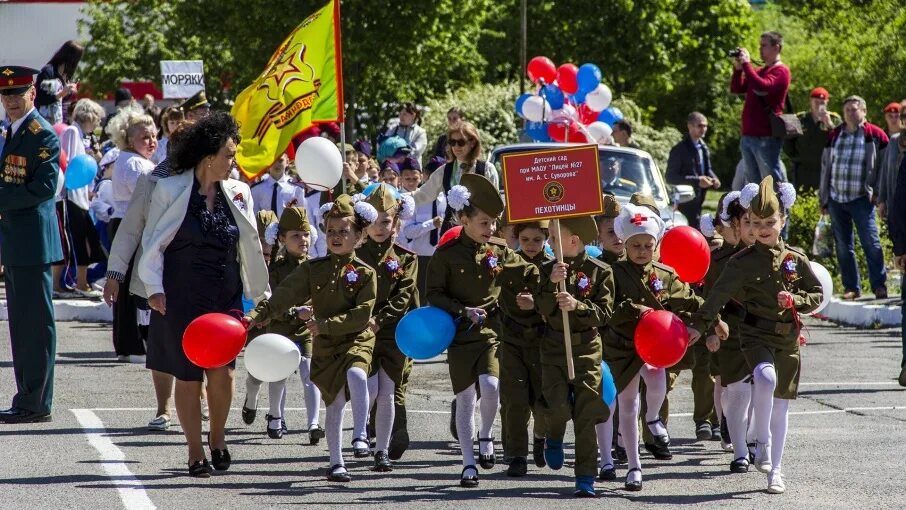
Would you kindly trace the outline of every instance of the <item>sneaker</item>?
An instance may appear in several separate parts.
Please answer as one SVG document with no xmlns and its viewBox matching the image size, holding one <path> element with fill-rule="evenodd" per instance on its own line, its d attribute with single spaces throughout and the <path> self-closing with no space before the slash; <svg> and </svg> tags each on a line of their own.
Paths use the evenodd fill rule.
<svg viewBox="0 0 906 510">
<path fill-rule="evenodd" d="M 564 459 L 564 453 L 562 444 L 562 440 L 546 439 L 544 454 L 546 464 L 553 470 L 558 470 L 563 467 Z"/>
<path fill-rule="evenodd" d="M 843 301 L 844 300 L 853 300 L 857 299 L 862 296 L 861 295 L 860 291 L 854 290 L 846 290 L 842 296 Z"/>
<path fill-rule="evenodd" d="M 754 458 L 752 463 L 757 470 L 763 473 L 770 473 L 772 470 L 772 465 L 769 456 L 770 456 L 769 445 L 765 443 L 758 442 L 755 449 Z"/>
<path fill-rule="evenodd" d="M 82 297 L 77 293 L 76 293 L 74 289 L 64 289 L 59 291 L 53 291 L 52 295 L 52 299 L 76 299 Z"/>
<path fill-rule="evenodd" d="M 723 437 L 721 427 L 719 424 L 711 425 L 711 441 L 722 441 Z"/>
<path fill-rule="evenodd" d="M 534 438 L 533 445 L 533 459 L 536 466 L 540 468 L 546 467 L 546 463 L 543 452 L 545 439 L 543 438 Z"/>
<path fill-rule="evenodd" d="M 782 474 L 779 469 L 775 470 L 771 470 L 768 476 L 768 487 L 767 491 L 771 494 L 783 494 L 785 491 L 785 483 L 783 479 Z"/>
<path fill-rule="evenodd" d="M 169 416 L 165 414 L 162 414 L 157 416 L 152 420 L 148 422 L 147 429 L 150 431 L 164 431 L 168 430 L 171 421 Z"/>
<path fill-rule="evenodd" d="M 712 439 L 712 428 L 709 422 L 701 422 L 696 425 L 696 438 L 699 440 L 708 440 Z"/>
<path fill-rule="evenodd" d="M 594 487 L 594 476 L 576 476 L 574 496 L 578 498 L 593 498 L 597 497 Z"/>
<path fill-rule="evenodd" d="M 76 288 L 72 291 L 81 298 L 92 299 L 100 299 L 103 297 L 103 293 L 92 288 L 88 290 L 84 290 Z"/>
</svg>

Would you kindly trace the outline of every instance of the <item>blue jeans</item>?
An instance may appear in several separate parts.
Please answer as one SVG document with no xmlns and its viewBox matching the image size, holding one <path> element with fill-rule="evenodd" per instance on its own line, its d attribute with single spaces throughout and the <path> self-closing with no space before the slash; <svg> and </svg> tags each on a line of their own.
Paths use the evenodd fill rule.
<svg viewBox="0 0 906 510">
<path fill-rule="evenodd" d="M 781 138 L 767 137 L 741 136 L 740 147 L 744 164 L 746 183 L 760 183 L 765 176 L 772 175 L 775 183 L 784 182 L 785 178 L 781 168 L 781 163 L 780 159 L 783 142 Z"/>
<path fill-rule="evenodd" d="M 854 245 L 853 224 L 855 224 L 861 245 L 865 254 L 869 273 L 869 279 L 872 290 L 886 286 L 886 271 L 875 216 L 875 209 L 866 195 L 849 202 L 841 203 L 831 199 L 827 203 L 835 239 L 835 250 L 844 289 L 861 292 L 861 279 L 855 256 Z"/>
</svg>

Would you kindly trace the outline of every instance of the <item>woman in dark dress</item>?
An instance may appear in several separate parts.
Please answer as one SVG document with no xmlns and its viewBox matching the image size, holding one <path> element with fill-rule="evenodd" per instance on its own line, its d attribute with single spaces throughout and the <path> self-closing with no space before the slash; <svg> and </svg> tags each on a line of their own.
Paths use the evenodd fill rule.
<svg viewBox="0 0 906 510">
<path fill-rule="evenodd" d="M 228 470 L 231 459 L 226 446 L 224 429 L 232 399 L 234 362 L 217 369 L 203 369 L 187 359 L 182 347 L 182 336 L 189 323 L 206 313 L 242 310 L 243 293 L 257 301 L 267 292 L 267 273 L 258 238 L 248 186 L 229 178 L 239 136 L 235 121 L 226 113 L 216 113 L 189 127 L 188 139 L 171 153 L 173 176 L 160 180 L 154 190 L 142 242 L 143 254 L 139 264 L 139 275 L 147 290 L 152 313 L 151 336 L 156 340 L 148 345 L 147 367 L 176 377 L 176 409 L 188 446 L 188 465 L 191 476 L 208 477 L 213 470 Z M 206 375 L 211 429 L 208 438 L 212 463 L 208 463 L 202 442 L 200 393 Z"/>
</svg>

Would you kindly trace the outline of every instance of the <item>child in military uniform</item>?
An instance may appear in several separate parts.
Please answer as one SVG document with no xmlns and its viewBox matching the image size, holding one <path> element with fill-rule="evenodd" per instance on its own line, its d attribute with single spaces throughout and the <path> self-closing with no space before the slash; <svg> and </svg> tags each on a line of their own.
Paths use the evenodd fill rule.
<svg viewBox="0 0 906 510">
<path fill-rule="evenodd" d="M 393 470 L 389 453 L 395 415 L 395 394 L 412 368 L 412 360 L 404 355 L 397 346 L 395 339 L 396 325 L 406 312 L 419 305 L 416 279 L 418 268 L 417 255 L 395 244 L 394 240 L 400 218 L 410 218 L 415 208 L 410 196 L 401 197 L 398 191 L 390 185 L 382 183 L 374 188 L 366 199 L 378 212 L 378 219 L 366 228 L 367 240 L 356 252 L 361 259 L 375 270 L 377 277 L 377 299 L 369 327 L 377 336 L 368 382 L 370 406 L 375 411 L 376 443 L 373 470 L 383 472 Z M 404 427 L 393 435 L 398 447 L 394 454 L 397 459 L 408 446 L 408 433 Z"/>
<path fill-rule="evenodd" d="M 282 317 L 289 308 L 311 301 L 313 306 L 301 308 L 298 315 L 305 323 L 312 338 L 311 379 L 320 390 L 327 406 L 326 431 L 330 460 L 327 476 L 329 481 L 347 482 L 351 479 L 343 460 L 341 443 L 344 407 L 348 399 L 352 400 L 353 422 L 353 448 L 356 456 L 368 455 L 368 444 L 365 430 L 368 410 L 367 376 L 376 339 L 369 325 L 377 293 L 377 278 L 374 270 L 355 256 L 354 250 L 362 240 L 364 229 L 377 219 L 377 211 L 365 201 L 354 202 L 348 195 L 340 195 L 335 202 L 327 204 L 322 209 L 329 256 L 304 261 L 275 289 L 270 299 L 260 303 L 246 318 L 249 326 Z"/>
<path fill-rule="evenodd" d="M 756 243 L 733 256 L 709 292 L 708 298 L 695 315 L 693 338 L 714 323 L 723 307 L 736 296 L 745 305 L 745 314 L 739 324 L 739 336 L 743 354 L 752 370 L 754 383 L 753 393 L 756 433 L 755 468 L 767 474 L 768 493 L 784 493 L 785 485 L 782 475 L 782 459 L 787 430 L 789 401 L 797 396 L 800 368 L 799 345 L 799 314 L 813 311 L 822 301 L 822 286 L 812 271 L 807 257 L 799 250 L 786 246 L 780 235 L 796 196 L 794 187 L 786 183 L 779 184 L 780 199 L 775 191 L 772 176 L 767 176 L 756 189 L 748 186 L 741 191 L 740 204 L 749 208 L 748 214 L 756 235 Z"/>
<path fill-rule="evenodd" d="M 603 197 L 603 213 L 595 218 L 598 232 L 597 239 L 602 251 L 598 259 L 611 265 L 624 256 L 625 252 L 623 242 L 615 233 L 614 228 L 614 220 L 619 215 L 621 208 L 619 203 L 613 194 L 604 192 Z"/>
<path fill-rule="evenodd" d="M 544 453 L 548 466 L 555 470 L 561 469 L 564 461 L 563 440 L 568 420 L 572 419 L 575 435 L 575 496 L 580 497 L 595 497 L 594 480 L 597 473 L 596 424 L 607 421 L 610 411 L 601 399 L 602 347 L 598 329 L 607 323 L 612 313 L 614 289 L 611 269 L 609 265 L 587 255 L 584 246 L 594 240 L 598 232 L 593 217 L 587 216 L 560 220 L 559 242 L 562 246 L 563 262 L 552 260 L 543 264 L 541 272 L 541 285 L 537 307 L 548 325 L 541 343 L 542 375 L 542 395 L 547 417 L 547 436 Z M 568 375 L 563 320 L 563 313 L 568 314 L 572 355 L 576 378 L 570 382 Z M 551 232 L 551 243 L 556 247 L 558 242 L 556 232 Z M 559 291 L 558 284 L 565 281 L 567 292 Z"/>
<path fill-rule="evenodd" d="M 497 189 L 486 178 L 477 174 L 463 174 L 459 185 L 453 186 L 447 196 L 448 204 L 463 228 L 459 237 L 439 247 L 428 266 L 427 299 L 429 303 L 450 313 L 457 320 L 456 333 L 448 351 L 448 362 L 453 390 L 456 396 L 456 430 L 463 458 L 460 486 L 476 487 L 479 483 L 473 448 L 476 382 L 480 389 L 481 426 L 479 436 L 479 463 L 485 470 L 495 466 L 494 441 L 491 431 L 499 405 L 499 368 L 497 356 L 499 323 L 498 304 L 502 271 L 522 267 L 528 277 L 535 268 L 506 246 L 503 240 L 492 238 L 495 223 L 504 206 Z"/>
<path fill-rule="evenodd" d="M 501 411 L 504 455 L 512 458 L 506 475 L 516 477 L 525 475 L 527 471 L 528 439 L 528 425 L 530 417 L 534 417 L 533 436 L 533 460 L 537 467 L 545 467 L 543 452 L 545 433 L 544 418 L 540 408 L 541 386 L 540 341 L 545 326 L 543 319 L 535 310 L 533 294 L 537 287 L 538 271 L 533 271 L 528 281 L 523 266 L 515 266 L 514 270 L 504 270 L 499 303 L 501 308 L 503 323 L 499 353 L 501 368 L 500 386 L 502 406 Z M 537 221 L 513 225 L 514 233 L 520 247 L 517 253 L 527 262 L 538 268 L 551 258 L 544 253 L 544 247 L 548 232 L 548 221 Z"/>
</svg>

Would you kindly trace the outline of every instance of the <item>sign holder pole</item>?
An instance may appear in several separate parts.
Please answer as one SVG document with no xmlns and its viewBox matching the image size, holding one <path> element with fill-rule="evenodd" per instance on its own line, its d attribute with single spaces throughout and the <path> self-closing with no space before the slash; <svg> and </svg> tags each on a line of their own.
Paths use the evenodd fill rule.
<svg viewBox="0 0 906 510">
<path fill-rule="evenodd" d="M 571 335 L 569 323 L 569 313 L 561 310 L 562 320 L 563 320 L 564 342 L 567 366 L 567 375 L 570 382 L 575 379 L 575 370 L 573 360 L 571 342 Z M 563 263 L 562 241 L 560 233 L 560 228 L 559 219 L 552 219 L 550 223 L 550 229 L 556 239 L 555 252 L 558 262 Z M 558 292 L 566 292 L 566 284 L 565 279 L 558 284 Z"/>
</svg>

